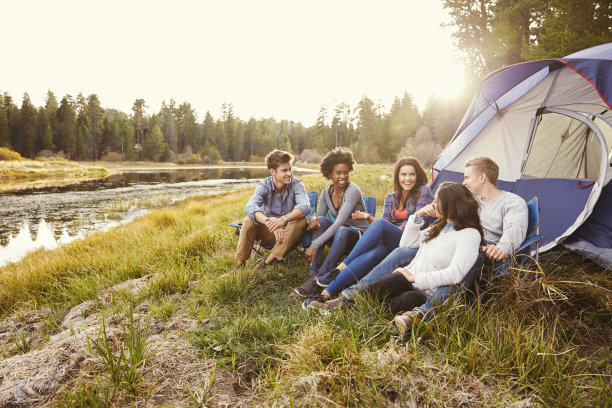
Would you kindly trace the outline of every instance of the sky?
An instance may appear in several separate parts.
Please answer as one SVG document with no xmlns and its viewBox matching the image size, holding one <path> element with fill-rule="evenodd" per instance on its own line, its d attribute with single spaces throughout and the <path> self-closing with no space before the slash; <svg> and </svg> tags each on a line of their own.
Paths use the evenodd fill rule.
<svg viewBox="0 0 612 408">
<path fill-rule="evenodd" d="M 136 0 L 76 1 L 63 0 L 43 1 L 22 0 L 6 2 L 1 5 L 4 37 L 0 65 L 0 92 L 8 92 L 19 106 L 26 91 L 35 106 L 44 106 L 47 90 L 53 91 L 59 101 L 64 95 L 97 94 L 103 107 L 130 113 L 135 99 L 144 98 L 149 114 L 158 112 L 163 101 L 190 102 L 201 122 L 207 110 L 219 119 L 222 103 L 231 103 L 237 116 L 243 120 L 273 117 L 313 125 L 322 106 L 332 115 L 336 105 L 344 101 L 354 108 L 364 95 L 389 109 L 395 97 L 400 97 L 406 92 L 412 94 L 418 107 L 423 109 L 431 93 L 454 95 L 462 90 L 463 67 L 451 37 L 451 29 L 440 24 L 450 21 L 439 0 L 383 0 L 378 2 L 357 0 L 324 0 L 295 1 L 291 0 L 145 1 Z"/>
</svg>

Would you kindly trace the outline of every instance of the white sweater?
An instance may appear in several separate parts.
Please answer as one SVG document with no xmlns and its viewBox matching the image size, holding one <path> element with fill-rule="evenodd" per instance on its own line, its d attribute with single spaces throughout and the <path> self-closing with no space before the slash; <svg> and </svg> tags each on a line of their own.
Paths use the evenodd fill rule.
<svg viewBox="0 0 612 408">
<path fill-rule="evenodd" d="M 413 287 L 427 295 L 432 295 L 438 287 L 460 283 L 477 259 L 481 238 L 479 232 L 473 228 L 466 228 L 459 231 L 452 229 L 440 232 L 438 236 L 428 242 L 423 243 L 430 229 L 420 231 L 421 224 L 415 224 L 415 217 L 413 213 L 409 218 L 400 241 L 400 246 L 406 247 L 419 248 L 418 252 L 407 268 L 415 277 Z"/>
</svg>

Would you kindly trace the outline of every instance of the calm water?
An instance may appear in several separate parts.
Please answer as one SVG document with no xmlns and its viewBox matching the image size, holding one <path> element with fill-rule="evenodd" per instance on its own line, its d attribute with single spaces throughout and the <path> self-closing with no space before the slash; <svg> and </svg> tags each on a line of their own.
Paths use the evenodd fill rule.
<svg viewBox="0 0 612 408">
<path fill-rule="evenodd" d="M 68 186 L 0 194 L 0 265 L 19 260 L 28 252 L 41 248 L 53 249 L 62 244 L 70 242 L 94 231 L 103 230 L 125 223 L 150 212 L 150 208 L 162 205 L 169 205 L 190 197 L 215 194 L 251 186 L 270 174 L 265 168 L 216 168 L 214 169 L 146 171 L 125 173 L 102 180 L 90 181 Z"/>
</svg>

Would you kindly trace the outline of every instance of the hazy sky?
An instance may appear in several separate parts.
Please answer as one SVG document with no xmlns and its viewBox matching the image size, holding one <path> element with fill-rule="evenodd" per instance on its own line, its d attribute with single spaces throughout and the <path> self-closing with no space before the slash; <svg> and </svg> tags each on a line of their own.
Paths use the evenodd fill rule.
<svg viewBox="0 0 612 408">
<path fill-rule="evenodd" d="M 438 0 L 369 1 L 352 0 L 304 1 L 277 0 L 157 1 L 21 0 L 5 2 L 1 5 L 3 42 L 0 70 L 0 91 L 9 93 L 20 106 L 23 92 L 28 92 L 35 106 L 43 105 L 47 90 L 52 90 L 58 99 L 67 94 L 97 94 L 103 106 L 130 113 L 134 99 L 144 98 L 150 114 L 158 111 L 162 101 L 190 102 L 201 121 L 207 109 L 218 119 L 222 102 L 232 103 L 237 116 L 242 119 L 270 117 L 300 121 L 307 126 L 313 125 L 321 105 L 327 107 L 330 114 L 338 103 L 346 102 L 353 107 L 365 95 L 389 109 L 394 97 L 409 91 L 422 108 L 432 91 L 456 93 L 461 86 L 462 69 L 448 29 L 439 26 L 449 18 Z"/>
</svg>

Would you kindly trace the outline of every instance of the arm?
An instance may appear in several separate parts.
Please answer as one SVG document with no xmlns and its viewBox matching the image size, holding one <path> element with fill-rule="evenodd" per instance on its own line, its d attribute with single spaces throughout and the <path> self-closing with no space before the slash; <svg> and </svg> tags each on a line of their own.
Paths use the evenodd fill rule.
<svg viewBox="0 0 612 408">
<path fill-rule="evenodd" d="M 421 240 L 421 233 L 420 229 L 423 224 L 423 218 L 414 214 L 410 216 L 405 225 L 405 227 L 400 240 L 399 246 L 402 247 L 419 248 Z"/>
<path fill-rule="evenodd" d="M 268 189 L 266 186 L 266 180 L 261 180 L 263 181 L 259 182 L 254 193 L 251 197 L 247 203 L 245 207 L 245 211 L 246 215 L 253 219 L 257 223 L 263 222 L 262 216 L 265 217 L 264 208 L 264 203 L 268 196 Z M 256 216 L 256 213 L 259 213 L 259 216 Z"/>
<path fill-rule="evenodd" d="M 393 218 L 393 213 L 395 200 L 394 195 L 392 192 L 385 197 L 383 208 L 383 212 L 382 219 L 389 221 Z"/>
<path fill-rule="evenodd" d="M 415 274 L 415 285 L 422 287 L 432 288 L 460 283 L 467 273 L 477 260 L 480 241 L 480 235 L 477 230 L 469 227 L 458 232 L 455 241 L 455 251 L 448 267 L 425 273 Z"/>
<path fill-rule="evenodd" d="M 515 195 L 512 200 L 505 205 L 503 211 L 504 211 L 502 224 L 503 226 L 503 233 L 497 245 L 506 255 L 512 254 L 521 244 L 525 240 L 528 224 L 528 209 L 525 201 L 521 198 Z"/>
<path fill-rule="evenodd" d="M 309 214 L 310 210 L 310 202 L 307 195 L 304 185 L 300 180 L 294 179 L 293 185 L 294 191 L 294 209 L 287 215 L 291 214 L 289 221 L 300 219 L 305 217 Z M 301 214 L 296 211 L 300 210 Z"/>
<path fill-rule="evenodd" d="M 344 199 L 341 206 L 334 223 L 320 236 L 312 242 L 311 247 L 314 249 L 320 249 L 325 242 L 332 238 L 339 227 L 344 225 L 351 215 L 352 212 L 355 207 L 362 199 L 361 191 L 357 188 L 349 188 L 345 193 Z"/>
</svg>

